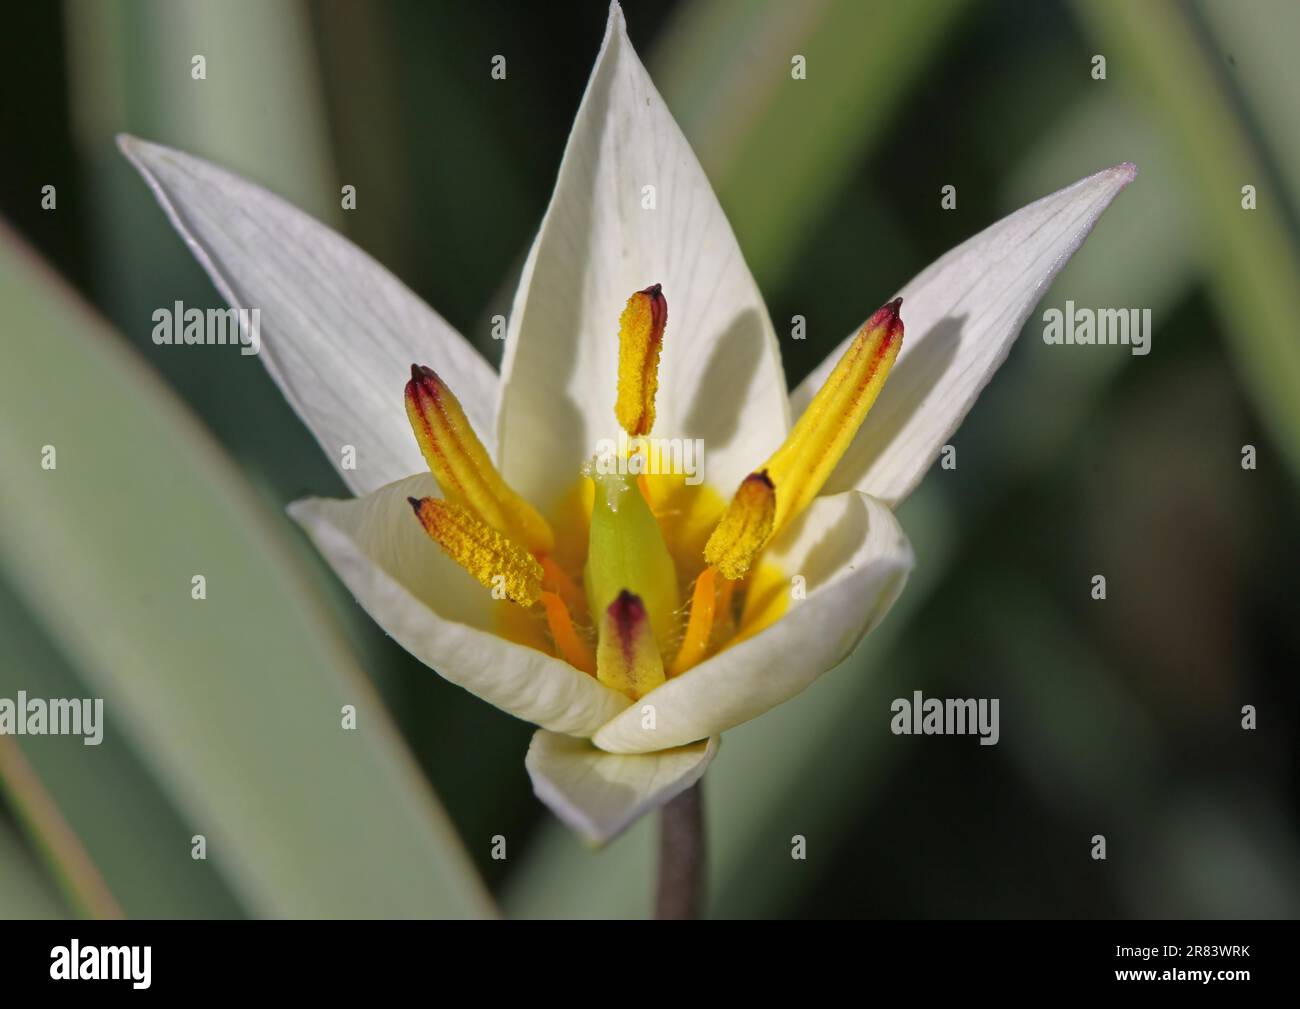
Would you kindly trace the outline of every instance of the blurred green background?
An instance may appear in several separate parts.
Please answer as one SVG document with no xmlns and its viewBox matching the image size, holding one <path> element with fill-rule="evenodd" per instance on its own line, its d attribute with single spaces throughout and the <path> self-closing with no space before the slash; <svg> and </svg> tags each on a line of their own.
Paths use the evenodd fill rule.
<svg viewBox="0 0 1300 1009">
<path fill-rule="evenodd" d="M 711 177 L 782 334 L 795 313 L 808 318 L 808 340 L 781 342 L 792 385 L 880 302 L 940 253 L 1027 201 L 1122 160 L 1141 171 L 1042 303 L 1152 309 L 1153 352 L 1043 345 L 1039 313 L 955 439 L 958 468 L 933 471 L 900 512 L 919 564 L 901 604 L 852 659 L 793 702 L 729 734 L 705 782 L 710 835 L 710 913 L 717 916 L 1295 916 L 1300 909 L 1297 778 L 1300 413 L 1300 84 L 1293 65 L 1300 7 L 1288 0 L 1101 2 L 628 0 L 629 32 Z M 0 696 L 104 696 L 111 723 L 99 749 L 66 738 L 0 737 L 0 916 L 485 915 L 642 916 L 650 909 L 655 827 L 648 819 L 600 854 L 587 852 L 534 801 L 522 760 L 532 729 L 451 686 L 410 658 L 358 609 L 282 512 L 295 497 L 347 491 L 257 361 L 220 347 L 154 347 L 150 313 L 163 304 L 217 306 L 219 298 L 111 140 L 121 129 L 201 155 L 263 183 L 358 241 L 496 361 L 488 319 L 503 311 L 544 207 L 607 17 L 603 0 L 559 4 L 254 0 L 75 0 L 13 7 L 0 40 L 0 213 L 13 232 L 0 231 Z M 1001 698 L 1002 742 L 891 736 L 888 703 L 919 688 L 927 695 Z M 346 702 L 359 706 L 361 731 L 341 734 L 332 720 Z M 190 574 L 204 569 L 212 588 L 201 612 L 189 598 Z M 357 186 L 358 210 L 339 210 L 340 185 Z M 39 468 L 44 444 L 58 445 L 58 471 Z M 1108 576 L 1107 601 L 1089 598 L 1094 573 Z M 790 81 L 794 53 L 808 57 L 807 81 Z M 789 858 L 792 834 L 808 838 L 808 860 Z M 489 78 L 492 55 L 507 56 L 508 80 Z M 206 55 L 208 80 L 190 81 L 194 53 Z M 1258 729 L 1242 731 L 1241 705 L 1257 706 Z M 1107 861 L 1090 858 L 1092 835 L 1107 836 Z M 957 210 L 940 210 L 942 186 L 957 186 Z M 208 839 L 208 860 L 191 859 L 192 835 Z M 1241 186 L 1256 187 L 1258 210 L 1241 209 Z M 507 859 L 490 858 L 493 835 L 507 837 Z M 1241 468 L 1245 444 L 1257 446 L 1258 469 Z M 45 185 L 57 187 L 57 210 L 40 207 Z"/>
</svg>

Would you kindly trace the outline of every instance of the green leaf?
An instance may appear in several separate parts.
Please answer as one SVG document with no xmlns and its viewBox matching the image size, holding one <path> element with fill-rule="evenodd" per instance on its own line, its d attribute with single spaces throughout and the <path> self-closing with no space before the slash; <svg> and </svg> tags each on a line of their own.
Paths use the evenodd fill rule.
<svg viewBox="0 0 1300 1009">
<path fill-rule="evenodd" d="M 966 0 L 928 0 L 922 3 L 866 3 L 856 0 L 793 4 L 764 0 L 707 0 L 683 5 L 656 43 L 649 69 L 720 196 L 751 268 L 765 291 L 781 279 L 822 214 L 849 181 L 852 168 L 882 135 L 890 116 L 911 83 L 917 79 L 966 5 Z M 792 59 L 803 56 L 807 77 L 795 80 Z"/>
<path fill-rule="evenodd" d="M 111 138 L 123 130 L 215 160 L 275 191 L 290 194 L 296 204 L 321 221 L 336 223 L 341 216 L 339 192 L 332 167 L 308 10 L 296 0 L 224 0 L 218 5 L 199 0 L 69 0 L 67 21 L 76 134 L 83 147 L 111 162 L 118 158 Z M 202 57 L 203 78 L 195 78 L 194 59 Z M 106 213 L 118 213 L 109 203 Z"/>
<path fill-rule="evenodd" d="M 41 920 L 66 918 L 68 913 L 57 891 L 41 870 L 41 866 L 26 845 L 23 838 L 11 822 L 0 816 L 0 894 L 4 895 L 0 903 L 0 919 L 19 920 Z"/>
<path fill-rule="evenodd" d="M 180 817 L 149 772 L 132 753 L 119 727 L 108 721 L 99 744 L 87 747 L 80 737 L 27 735 L 13 738 L 0 778 L 51 870 L 79 912 L 92 917 L 121 914 L 143 918 L 228 918 L 241 916 L 240 906 L 211 861 L 194 861 L 190 856 L 190 840 L 194 832 Z M 0 697 L 16 699 L 21 690 L 33 699 L 87 697 L 87 688 L 49 635 L 44 635 L 10 585 L 0 577 Z"/>
<path fill-rule="evenodd" d="M 1184 7 L 1162 0 L 1139 4 L 1088 1 L 1074 4 L 1081 21 L 1110 56 L 1111 68 L 1125 68 L 1114 82 L 1144 101 L 1149 128 L 1166 135 L 1179 157 L 1198 215 L 1199 239 L 1211 290 L 1225 317 L 1230 350 L 1235 354 L 1244 384 L 1296 477 L 1300 479 L 1300 343 L 1294 337 L 1295 320 L 1300 317 L 1300 256 L 1285 214 L 1285 193 L 1272 188 L 1256 147 L 1225 93 Z M 1242 186 L 1255 185 L 1259 210 L 1242 209 Z"/>
<path fill-rule="evenodd" d="M 206 837 L 208 855 L 249 914 L 272 916 L 489 916 L 494 910 L 460 842 L 397 734 L 371 685 L 351 660 L 282 542 L 288 521 L 265 515 L 232 465 L 178 403 L 104 325 L 8 233 L 0 230 L 0 302 L 6 304 L 9 342 L 0 386 L 0 564 L 24 604 L 73 665 L 90 696 L 104 697 L 106 721 L 126 738 L 188 825 Z M 356 730 L 341 727 L 344 706 L 356 708 Z M 194 577 L 206 578 L 206 599 L 192 598 Z M 44 446 L 54 447 L 56 468 L 42 468 Z"/>
<path fill-rule="evenodd" d="M 1292 0 L 1253 0 L 1248 11 L 1230 0 L 1197 0 L 1196 9 L 1206 19 L 1216 52 L 1222 59 L 1218 69 L 1240 89 L 1248 123 L 1259 133 L 1263 152 L 1276 162 L 1277 181 L 1286 187 L 1292 216 L 1300 215 L 1300 123 L 1294 113 L 1296 101 L 1296 83 L 1294 61 L 1295 42 L 1300 36 L 1300 6 Z"/>
</svg>

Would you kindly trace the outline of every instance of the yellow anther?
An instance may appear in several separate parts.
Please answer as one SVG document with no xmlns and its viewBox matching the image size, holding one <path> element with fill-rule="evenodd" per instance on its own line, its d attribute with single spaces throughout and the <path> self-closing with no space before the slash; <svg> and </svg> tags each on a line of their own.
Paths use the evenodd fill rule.
<svg viewBox="0 0 1300 1009">
<path fill-rule="evenodd" d="M 745 478 L 705 546 L 705 561 L 715 567 L 728 579 L 735 580 L 744 577 L 754 559 L 766 543 L 772 532 L 777 511 L 778 492 L 765 470 Z"/>
<path fill-rule="evenodd" d="M 848 448 L 882 388 L 901 347 L 904 326 L 899 316 L 900 298 L 883 306 L 866 322 L 795 425 L 785 442 L 770 458 L 764 467 L 779 489 L 774 531 L 781 529 L 815 498 Z"/>
<path fill-rule="evenodd" d="M 649 617 L 641 600 L 637 595 L 625 590 L 610 604 L 601 618 L 596 659 L 597 678 L 608 686 L 636 700 L 665 682 L 664 668 Z"/>
<path fill-rule="evenodd" d="M 467 507 L 446 501 L 428 497 L 421 499 L 407 498 L 417 517 L 427 532 L 453 560 L 485 586 L 522 605 L 534 605 L 541 597 L 543 572 L 540 563 L 526 550 L 481 520 Z"/>
<path fill-rule="evenodd" d="M 705 558 L 731 580 L 742 577 L 767 540 L 796 516 L 816 497 L 852 441 L 883 386 L 901 347 L 904 326 L 899 316 L 900 298 L 880 308 L 864 325 L 793 428 L 789 436 L 757 474 L 751 474 L 742 485 L 706 546 Z M 775 491 L 771 515 L 758 482 L 759 478 Z"/>
<path fill-rule="evenodd" d="M 649 435 L 655 420 L 655 399 L 658 383 L 658 369 L 668 306 L 658 283 L 630 296 L 620 319 L 619 331 L 618 389 L 615 410 L 617 420 L 630 437 Z"/>
<path fill-rule="evenodd" d="M 483 522 L 533 551 L 548 552 L 554 547 L 554 536 L 548 524 L 534 508 L 509 487 L 496 469 L 455 396 L 431 368 L 412 365 L 412 376 L 404 391 L 407 413 L 421 450 L 446 499 L 469 509 Z"/>
</svg>

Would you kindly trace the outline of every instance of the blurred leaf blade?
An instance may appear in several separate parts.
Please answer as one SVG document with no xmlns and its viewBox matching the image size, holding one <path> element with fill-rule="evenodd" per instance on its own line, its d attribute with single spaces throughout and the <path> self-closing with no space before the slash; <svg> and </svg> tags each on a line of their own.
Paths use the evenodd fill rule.
<svg viewBox="0 0 1300 1009">
<path fill-rule="evenodd" d="M 0 908 L 0 919 L 15 920 L 57 920 L 68 917 L 68 911 L 62 899 L 26 845 L 23 837 L 7 818 L 0 816 Z"/>
<path fill-rule="evenodd" d="M 250 913 L 271 916 L 487 916 L 494 910 L 456 834 L 405 750 L 371 686 L 353 663 L 233 468 L 179 405 L 101 323 L 6 233 L 0 248 L 0 299 L 10 308 L 17 364 L 0 375 L 0 461 L 12 475 L 0 490 L 0 557 L 24 601 L 78 667 L 89 691 L 105 698 L 105 717 L 124 732 L 196 831 Z M 207 579 L 207 599 L 191 599 L 191 578 L 200 573 Z M 57 469 L 42 470 L 40 456 L 44 445 L 56 446 Z M 340 712 L 349 703 L 357 710 L 357 729 L 344 731 Z"/>
<path fill-rule="evenodd" d="M 1207 280 L 1229 323 L 1225 328 L 1244 383 L 1295 475 L 1300 480 L 1300 343 L 1294 339 L 1294 322 L 1300 315 L 1300 253 L 1287 230 L 1284 199 L 1265 185 L 1266 175 L 1251 140 L 1234 114 L 1195 35 L 1184 7 L 1162 0 L 1142 4 L 1075 2 L 1080 20 L 1112 55 L 1112 66 L 1132 69 L 1122 80 L 1146 101 L 1151 127 L 1166 132 L 1184 162 L 1201 214 Z M 1255 184 L 1261 204 L 1257 211 L 1242 208 L 1242 186 Z"/>
<path fill-rule="evenodd" d="M 15 738 L 6 733 L 0 737 L 0 784 L 30 836 L 38 843 L 49 867 L 69 902 L 85 916 L 103 919 L 120 919 L 123 911 L 98 869 L 61 813 L 58 806 L 35 773 Z"/>
<path fill-rule="evenodd" d="M 910 84 L 920 75 L 966 6 L 966 0 L 873 4 L 844 0 L 788 4 L 765 0 L 706 0 L 684 5 L 656 44 L 650 69 L 722 199 L 750 266 L 765 291 L 781 280 L 816 222 L 850 178 L 853 167 L 879 138 Z M 794 56 L 806 59 L 806 80 L 792 77 Z"/>
<path fill-rule="evenodd" d="M 1261 133 L 1264 145 L 1279 164 L 1278 181 L 1287 188 L 1292 216 L 1300 215 L 1300 125 L 1294 113 L 1297 98 L 1294 59 L 1295 42 L 1300 38 L 1300 6 L 1290 0 L 1254 0 L 1248 14 L 1238 5 L 1222 0 L 1197 0 L 1196 9 L 1207 21 L 1212 39 L 1224 56 L 1232 80 L 1240 85 L 1251 125 Z"/>
<path fill-rule="evenodd" d="M 0 779 L 13 795 L 15 808 L 46 817 L 29 830 L 53 872 L 65 885 L 78 884 L 70 898 L 81 913 L 99 918 L 104 912 L 79 894 L 84 890 L 96 897 L 99 884 L 83 885 L 87 876 L 100 877 L 114 904 L 129 917 L 150 918 L 198 917 L 228 919 L 242 916 L 243 910 L 213 862 L 192 860 L 189 845 L 193 833 L 131 750 L 116 724 L 104 724 L 100 743 L 86 747 L 80 738 L 63 736 L 26 736 L 16 741 L 17 780 L 0 770 Z M 30 697 L 84 697 L 88 690 L 49 636 L 43 634 L 6 579 L 0 576 L 0 697 L 16 698 L 21 689 Z"/>
<path fill-rule="evenodd" d="M 307 11 L 301 0 L 267 3 L 245 0 L 216 4 L 193 0 L 66 0 L 63 7 L 67 44 L 72 138 L 84 178 L 76 211 L 84 216 L 98 268 L 87 283 L 92 298 L 114 325 L 148 359 L 254 479 L 266 481 L 284 499 L 309 487 L 323 491 L 339 485 L 328 461 L 313 449 L 311 439 L 264 370 L 242 368 L 246 361 L 223 354 L 170 354 L 152 344 L 152 312 L 176 302 L 202 309 L 224 304 L 199 265 L 188 255 L 149 192 L 117 147 L 115 135 L 125 132 L 207 158 L 275 192 L 335 229 L 343 219 Z M 226 408 L 231 389 L 239 391 L 244 409 L 237 413 Z M 206 77 L 194 79 L 191 59 L 204 56 Z"/>
<path fill-rule="evenodd" d="M 314 217 L 335 222 L 341 216 L 306 8 L 297 0 L 229 0 L 216 5 L 197 0 L 65 0 L 76 129 L 84 147 L 114 158 L 111 137 L 119 131 L 139 132 L 145 138 L 217 160 L 275 190 L 288 193 Z M 195 78 L 192 60 L 203 57 L 203 78 Z"/>
</svg>

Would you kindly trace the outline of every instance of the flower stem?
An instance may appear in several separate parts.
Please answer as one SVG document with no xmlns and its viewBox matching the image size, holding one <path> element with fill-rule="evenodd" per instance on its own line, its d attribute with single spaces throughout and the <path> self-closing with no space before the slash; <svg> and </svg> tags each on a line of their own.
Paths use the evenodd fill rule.
<svg viewBox="0 0 1300 1009">
<path fill-rule="evenodd" d="M 702 901 L 705 866 L 705 844 L 701 784 L 697 782 L 665 805 L 661 811 L 658 886 L 656 904 L 656 918 L 662 920 L 685 920 L 698 918 Z"/>
</svg>

